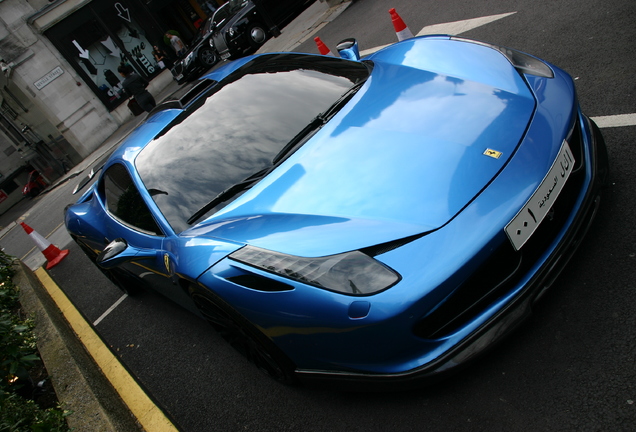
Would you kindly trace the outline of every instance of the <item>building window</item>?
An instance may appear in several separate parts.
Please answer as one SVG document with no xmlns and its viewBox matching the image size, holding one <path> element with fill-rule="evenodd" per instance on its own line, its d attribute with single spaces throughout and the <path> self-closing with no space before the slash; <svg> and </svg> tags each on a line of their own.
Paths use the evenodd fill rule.
<svg viewBox="0 0 636 432">
<path fill-rule="evenodd" d="M 5 102 L 7 101 L 2 101 L 1 107 L 0 108 L 0 112 L 5 116 L 13 120 L 17 119 L 17 113 Z"/>
</svg>

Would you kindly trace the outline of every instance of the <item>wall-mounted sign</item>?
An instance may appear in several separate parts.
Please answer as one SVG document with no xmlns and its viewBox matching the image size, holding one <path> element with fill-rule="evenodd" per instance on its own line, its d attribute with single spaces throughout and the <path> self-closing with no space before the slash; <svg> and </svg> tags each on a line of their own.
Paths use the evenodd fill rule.
<svg viewBox="0 0 636 432">
<path fill-rule="evenodd" d="M 63 69 L 59 66 L 58 66 L 41 78 L 35 82 L 34 81 L 34 86 L 39 90 L 40 90 L 64 73 Z"/>
</svg>

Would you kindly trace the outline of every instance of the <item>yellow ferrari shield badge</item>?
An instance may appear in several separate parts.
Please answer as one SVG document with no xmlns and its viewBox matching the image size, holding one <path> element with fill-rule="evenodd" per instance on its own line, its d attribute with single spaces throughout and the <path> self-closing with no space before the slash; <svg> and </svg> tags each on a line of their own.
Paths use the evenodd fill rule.
<svg viewBox="0 0 636 432">
<path fill-rule="evenodd" d="M 164 255 L 164 264 L 166 269 L 169 275 L 171 273 L 170 266 L 170 261 L 169 256 L 166 252 Z"/>
<path fill-rule="evenodd" d="M 502 152 L 490 149 L 486 149 L 483 154 L 490 157 L 497 159 L 501 158 Z"/>
</svg>

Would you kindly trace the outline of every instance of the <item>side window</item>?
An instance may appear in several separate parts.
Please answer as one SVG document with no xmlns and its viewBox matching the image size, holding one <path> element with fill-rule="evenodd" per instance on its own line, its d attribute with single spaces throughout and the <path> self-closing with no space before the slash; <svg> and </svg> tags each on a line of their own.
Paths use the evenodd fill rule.
<svg viewBox="0 0 636 432">
<path fill-rule="evenodd" d="M 138 229 L 147 233 L 160 236 L 163 235 L 161 231 L 124 166 L 120 164 L 115 164 L 109 168 L 105 173 L 100 188 L 103 194 L 108 211 L 114 216 L 131 227 Z"/>
</svg>

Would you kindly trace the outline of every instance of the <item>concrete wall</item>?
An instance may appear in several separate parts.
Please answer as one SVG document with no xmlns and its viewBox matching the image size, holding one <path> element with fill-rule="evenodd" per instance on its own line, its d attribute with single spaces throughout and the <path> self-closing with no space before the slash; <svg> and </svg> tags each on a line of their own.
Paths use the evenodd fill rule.
<svg viewBox="0 0 636 432">
<path fill-rule="evenodd" d="M 5 0 L 0 3 L 0 57 L 13 65 L 9 80 L 26 94 L 46 118 L 75 149 L 83 158 L 94 150 L 121 125 L 121 120 L 112 116 L 104 106 L 61 55 L 39 31 L 36 26 L 32 27 L 27 24 L 27 18 L 37 12 L 24 0 Z M 61 68 L 63 73 L 39 90 L 35 85 L 36 82 L 57 67 Z"/>
<path fill-rule="evenodd" d="M 22 187 L 21 189 L 16 190 L 12 193 L 8 195 L 8 198 L 0 203 L 0 216 L 6 212 L 10 209 L 21 200 L 25 199 L 22 194 Z"/>
<path fill-rule="evenodd" d="M 16 170 L 16 168 L 22 165 L 21 153 L 16 150 L 8 136 L 0 129 L 0 173 L 3 177 L 0 178 L 0 183 Z"/>
</svg>

